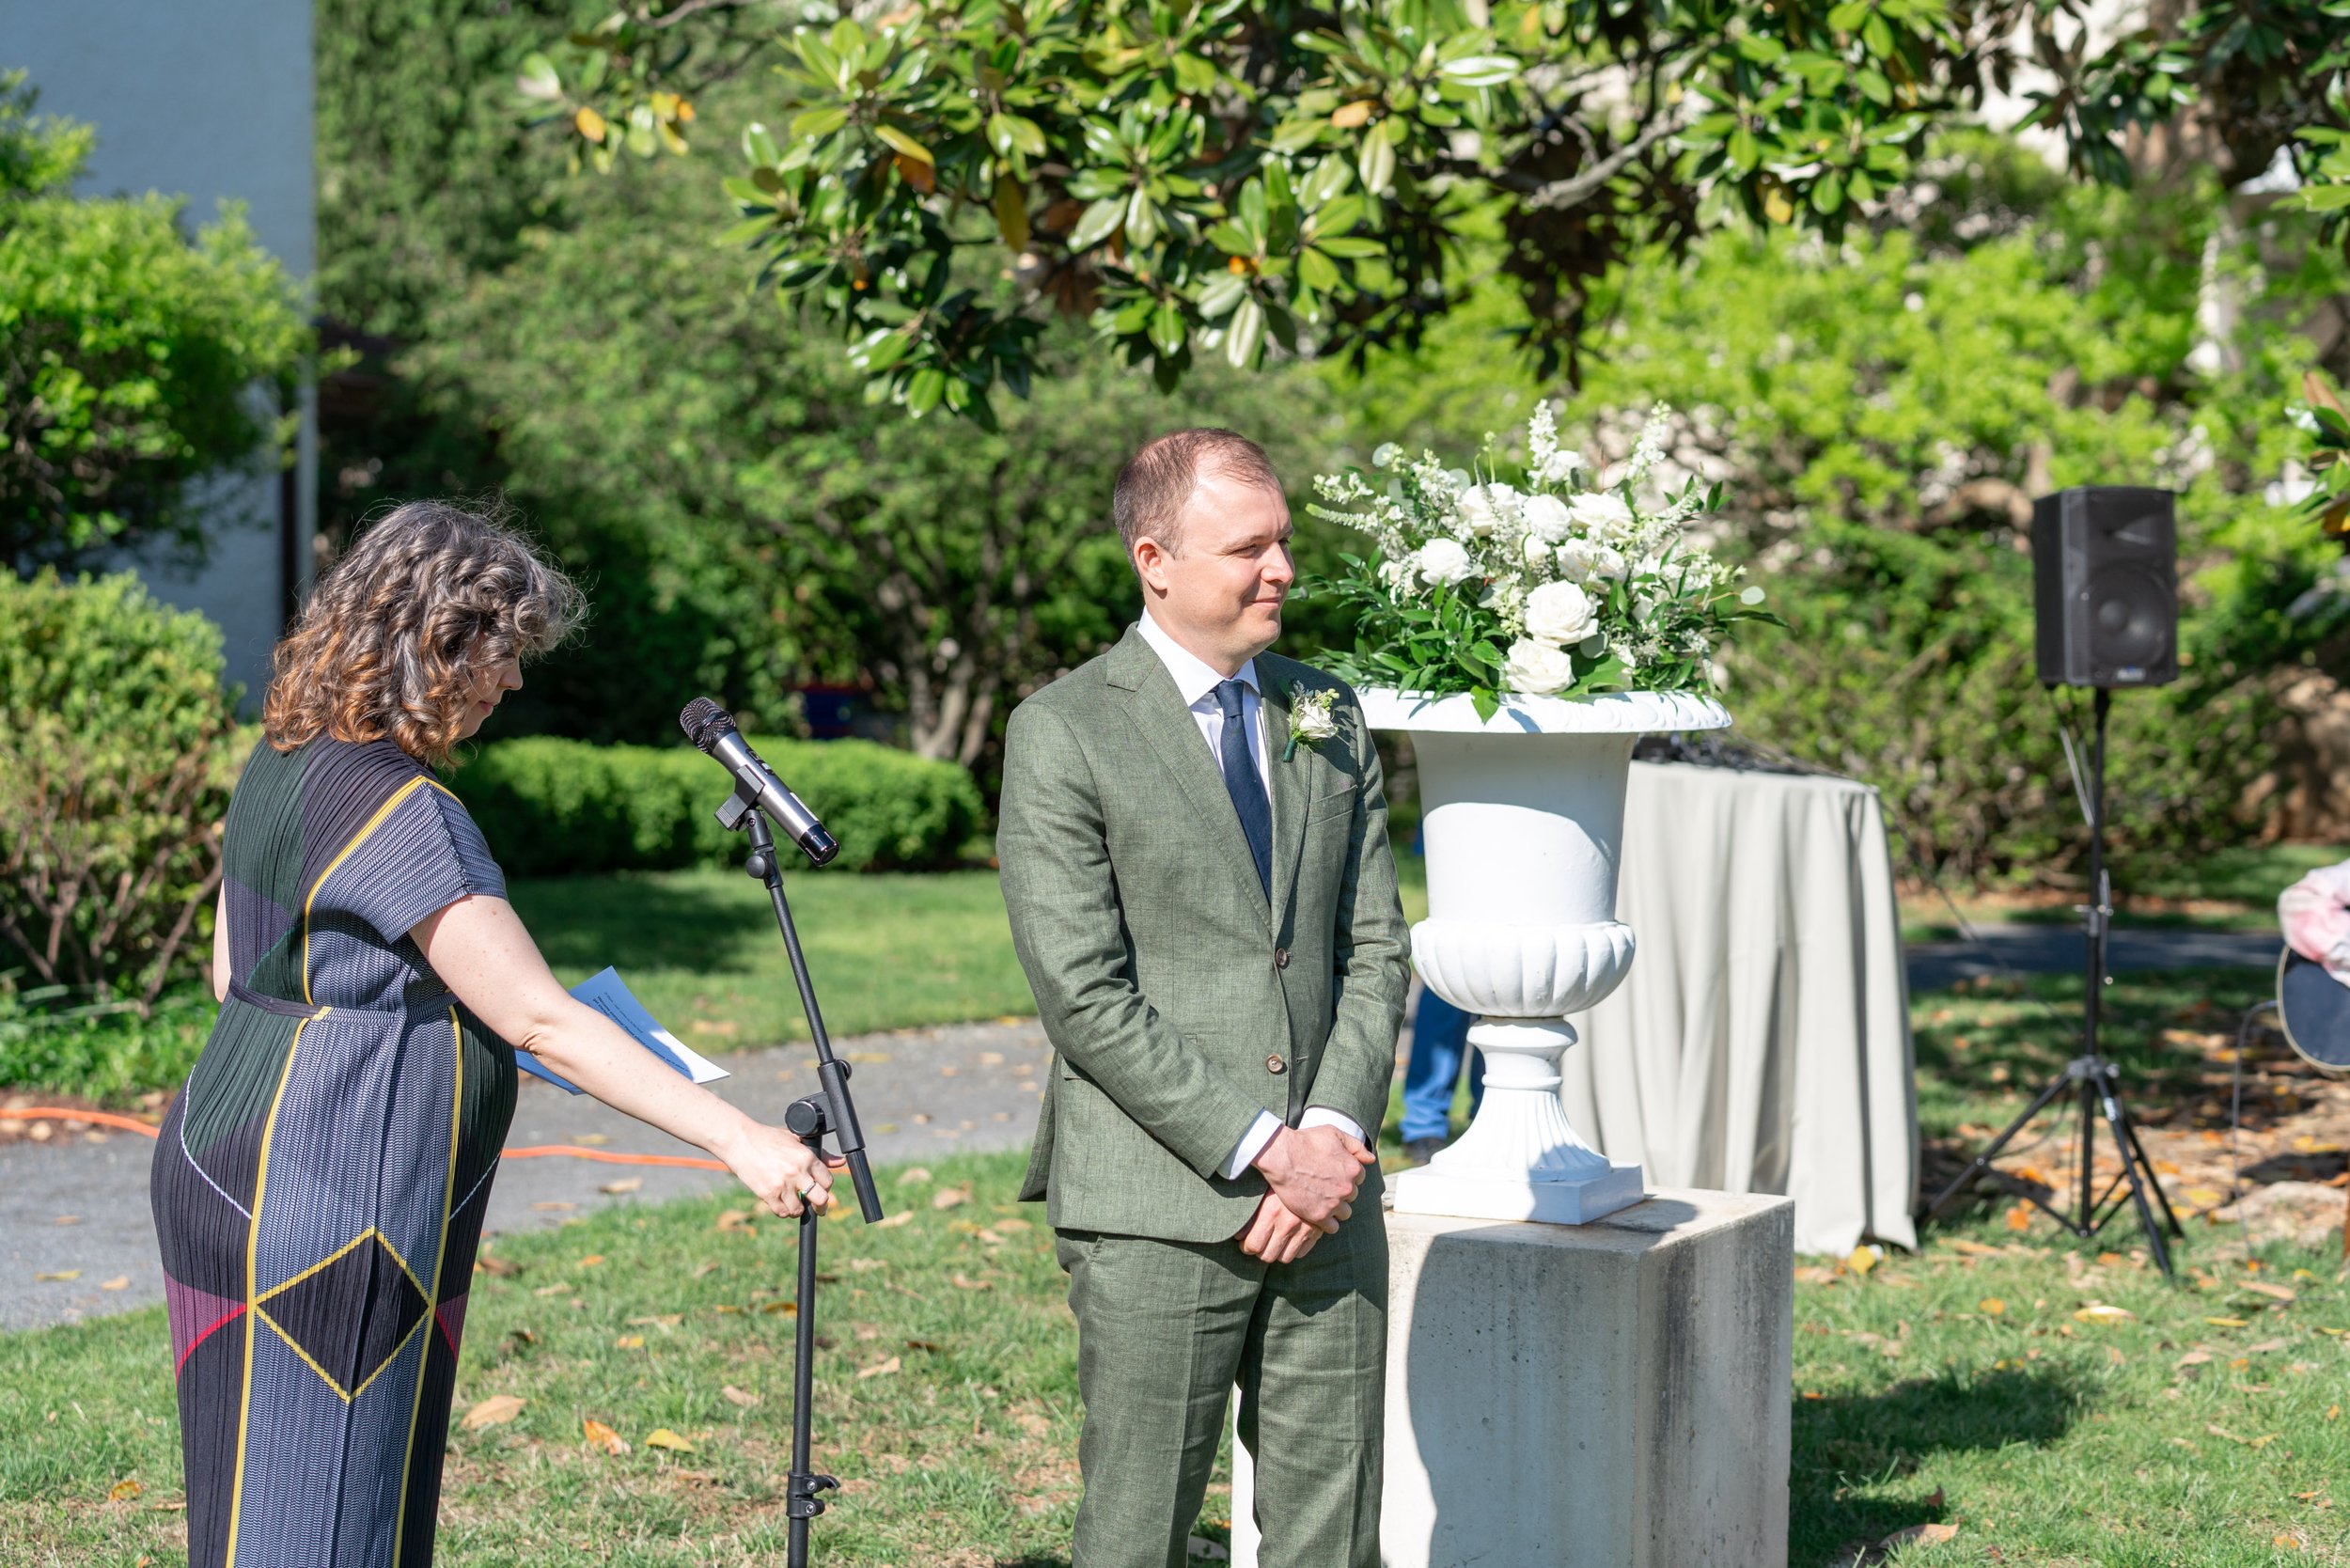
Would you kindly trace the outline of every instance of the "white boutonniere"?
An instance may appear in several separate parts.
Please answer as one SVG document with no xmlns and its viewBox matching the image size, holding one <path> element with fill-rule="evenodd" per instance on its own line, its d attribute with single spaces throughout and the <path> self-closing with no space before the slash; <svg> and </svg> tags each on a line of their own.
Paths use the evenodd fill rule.
<svg viewBox="0 0 2350 1568">
<path fill-rule="evenodd" d="M 1336 692 L 1330 689 L 1301 693 L 1292 687 L 1291 698 L 1290 736 L 1281 760 L 1290 760 L 1301 740 L 1311 744 L 1330 739 L 1338 733 L 1338 727 L 1332 709 Z"/>
</svg>

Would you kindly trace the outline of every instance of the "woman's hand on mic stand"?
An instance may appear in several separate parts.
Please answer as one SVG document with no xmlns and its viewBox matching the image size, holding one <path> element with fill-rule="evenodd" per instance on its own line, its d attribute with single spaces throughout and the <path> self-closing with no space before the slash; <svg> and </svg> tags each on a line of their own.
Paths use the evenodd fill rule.
<svg viewBox="0 0 2350 1568">
<path fill-rule="evenodd" d="M 819 1156 L 787 1130 L 744 1118 L 741 1127 L 714 1152 L 739 1180 L 772 1212 L 783 1217 L 797 1218 L 804 1205 L 822 1215 L 831 1206 L 832 1172 L 846 1164 L 841 1158 Z"/>
</svg>

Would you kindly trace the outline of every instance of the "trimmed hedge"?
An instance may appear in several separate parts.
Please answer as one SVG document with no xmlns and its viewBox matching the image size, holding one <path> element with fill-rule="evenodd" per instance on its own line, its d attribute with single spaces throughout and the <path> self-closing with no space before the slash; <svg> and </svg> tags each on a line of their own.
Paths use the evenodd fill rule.
<svg viewBox="0 0 2350 1568">
<path fill-rule="evenodd" d="M 725 771 L 690 746 L 603 745 L 548 737 L 524 737 L 496 742 L 454 774 L 450 785 L 472 812 L 502 867 L 512 876 L 557 876 L 740 863 L 748 840 L 720 828 L 713 814 L 730 786 Z M 808 742 L 753 737 L 759 754 L 817 813 L 842 846 L 831 867 L 850 870 L 923 870 L 950 866 L 980 823 L 984 808 L 974 781 L 963 768 L 864 741 Z M 786 866 L 805 865 L 804 857 L 789 855 Z"/>
</svg>

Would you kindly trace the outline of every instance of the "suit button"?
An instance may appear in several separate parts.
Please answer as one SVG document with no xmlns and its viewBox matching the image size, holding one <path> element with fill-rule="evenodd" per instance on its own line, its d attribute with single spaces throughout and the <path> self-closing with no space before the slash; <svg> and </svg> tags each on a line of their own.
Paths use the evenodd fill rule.
<svg viewBox="0 0 2350 1568">
<path fill-rule="evenodd" d="M 1266 1066 L 1269 1073 L 1276 1075 L 1286 1074 L 1287 1064 L 1284 1058 L 1277 1055 L 1270 1055 L 1266 1059 Z"/>
<path fill-rule="evenodd" d="M 1290 958 L 1289 950 L 1285 948 L 1277 948 L 1275 958 L 1275 963 L 1277 969 L 1285 969 L 1289 964 Z"/>
</svg>

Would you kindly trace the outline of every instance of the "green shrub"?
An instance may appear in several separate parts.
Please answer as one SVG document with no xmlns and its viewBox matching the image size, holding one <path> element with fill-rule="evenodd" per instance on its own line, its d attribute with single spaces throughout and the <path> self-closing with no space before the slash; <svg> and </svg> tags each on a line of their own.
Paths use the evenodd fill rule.
<svg viewBox="0 0 2350 1568">
<path fill-rule="evenodd" d="M 24 975 L 27 997 L 151 1005 L 174 974 L 196 971 L 208 950 L 212 900 L 220 876 L 220 829 L 235 772 L 252 740 L 235 726 L 230 696 L 221 686 L 221 634 L 205 617 L 160 604 L 129 574 L 67 582 L 49 571 L 26 582 L 0 571 L 0 966 Z"/>
<path fill-rule="evenodd" d="M 189 981 L 168 989 L 142 1014 L 129 1002 L 60 1006 L 43 988 L 18 989 L 10 980 L 0 976 L 0 1083 L 13 1090 L 59 1092 L 106 1103 L 127 1103 L 145 1091 L 174 1090 L 182 1082 L 204 1046 L 219 1010 L 202 981 Z"/>
<path fill-rule="evenodd" d="M 730 786 L 724 771 L 691 747 L 602 745 L 541 736 L 500 741 L 455 774 L 452 786 L 473 812 L 499 862 L 511 876 L 556 876 L 739 863 L 747 840 L 720 829 L 713 814 Z M 978 790 L 964 769 L 860 740 L 821 743 L 759 738 L 754 747 L 822 819 L 842 846 L 833 866 L 851 870 L 929 869 L 949 865 L 979 824 L 982 808 Z"/>
</svg>

